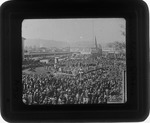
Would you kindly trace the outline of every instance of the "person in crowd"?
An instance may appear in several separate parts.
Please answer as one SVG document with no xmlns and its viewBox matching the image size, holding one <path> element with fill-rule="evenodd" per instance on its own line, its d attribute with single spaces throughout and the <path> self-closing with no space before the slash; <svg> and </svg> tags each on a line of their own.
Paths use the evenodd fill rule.
<svg viewBox="0 0 150 123">
<path fill-rule="evenodd" d="M 118 59 L 113 60 L 108 58 L 95 59 L 88 57 L 83 57 L 79 59 L 73 59 L 63 60 L 59 62 L 58 61 L 57 68 L 61 67 L 61 72 L 64 73 L 59 76 L 56 76 L 50 73 L 55 73 L 59 70 L 60 74 L 60 70 L 56 68 L 54 66 L 54 62 L 52 61 L 51 60 L 49 64 L 44 64 L 34 60 L 24 61 L 24 67 L 30 68 L 34 68 L 42 66 L 51 71 L 49 74 L 42 74 L 44 73 L 39 74 L 33 73 L 35 72 L 28 74 L 23 72 L 22 77 L 23 93 L 22 100 L 25 104 L 32 105 L 42 105 L 51 104 L 56 105 L 56 104 L 60 105 L 65 104 L 93 104 L 106 103 L 113 98 L 116 98 L 117 102 L 122 96 L 122 70 L 126 69 L 125 63 Z"/>
</svg>

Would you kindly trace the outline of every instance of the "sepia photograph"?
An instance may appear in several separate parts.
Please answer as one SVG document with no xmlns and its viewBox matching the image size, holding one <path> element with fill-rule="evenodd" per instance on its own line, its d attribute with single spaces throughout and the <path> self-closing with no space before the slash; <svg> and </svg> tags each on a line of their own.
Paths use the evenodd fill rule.
<svg viewBox="0 0 150 123">
<path fill-rule="evenodd" d="M 27 19 L 23 20 L 22 25 L 22 100 L 24 104 L 29 105 L 51 105 L 82 104 L 121 104 L 127 102 L 127 86 L 126 53 L 126 20 L 122 18 L 73 18 L 71 19 Z"/>
</svg>

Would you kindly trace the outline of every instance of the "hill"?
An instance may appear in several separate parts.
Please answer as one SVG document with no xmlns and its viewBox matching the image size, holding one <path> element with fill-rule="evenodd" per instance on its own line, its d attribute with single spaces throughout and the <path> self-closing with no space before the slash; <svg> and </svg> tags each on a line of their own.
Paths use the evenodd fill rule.
<svg viewBox="0 0 150 123">
<path fill-rule="evenodd" d="M 61 41 L 51 40 L 37 39 L 25 39 L 24 42 L 24 46 L 30 46 L 34 47 L 32 46 L 41 47 L 45 47 L 49 48 L 54 47 L 60 48 L 67 47 L 94 47 L 94 42 L 92 41 L 83 41 L 69 42 Z"/>
</svg>

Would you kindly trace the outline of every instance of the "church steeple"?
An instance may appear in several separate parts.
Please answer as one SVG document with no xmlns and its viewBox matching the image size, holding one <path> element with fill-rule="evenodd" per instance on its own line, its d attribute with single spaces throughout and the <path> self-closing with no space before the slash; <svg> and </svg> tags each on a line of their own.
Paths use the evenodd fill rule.
<svg viewBox="0 0 150 123">
<path fill-rule="evenodd" d="M 97 44 L 96 35 L 95 37 L 95 44 L 96 50 L 98 48 Z"/>
</svg>

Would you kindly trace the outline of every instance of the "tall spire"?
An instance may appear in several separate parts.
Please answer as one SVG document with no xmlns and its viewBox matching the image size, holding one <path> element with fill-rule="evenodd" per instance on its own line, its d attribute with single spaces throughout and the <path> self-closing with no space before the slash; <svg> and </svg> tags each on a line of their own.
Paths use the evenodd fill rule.
<svg viewBox="0 0 150 123">
<path fill-rule="evenodd" d="M 96 50 L 98 48 L 97 44 L 96 35 L 95 37 L 95 44 Z"/>
</svg>

